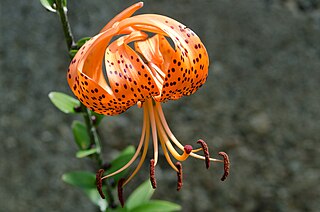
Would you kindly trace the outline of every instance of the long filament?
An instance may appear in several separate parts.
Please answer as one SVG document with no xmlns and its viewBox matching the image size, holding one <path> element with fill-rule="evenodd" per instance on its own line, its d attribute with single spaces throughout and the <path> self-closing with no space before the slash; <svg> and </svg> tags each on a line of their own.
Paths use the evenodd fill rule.
<svg viewBox="0 0 320 212">
<path fill-rule="evenodd" d="M 150 100 L 147 100 L 148 109 L 150 114 L 149 116 L 150 118 L 152 133 L 153 144 L 154 152 L 154 166 L 156 166 L 158 159 L 158 147 L 157 132 L 155 118 L 154 114 L 153 105 L 152 99 L 148 99 Z"/>
<path fill-rule="evenodd" d="M 170 141 L 164 130 L 162 125 L 157 114 L 155 114 L 157 126 L 159 137 L 161 137 L 162 142 L 165 143 L 166 146 L 172 155 L 173 155 L 176 160 L 183 161 L 187 159 L 189 155 L 190 154 L 186 154 L 185 152 L 181 155 L 175 150 Z"/>
<path fill-rule="evenodd" d="M 149 144 L 150 136 L 150 125 L 149 120 L 147 124 L 146 134 L 144 142 L 144 146 L 142 154 L 139 162 L 137 166 L 133 172 L 130 176 L 123 184 L 124 187 L 136 174 L 140 169 L 146 157 L 147 152 Z M 144 110 L 147 110 L 146 106 L 145 108 L 144 106 Z"/>
<path fill-rule="evenodd" d="M 168 155 L 168 151 L 166 147 L 165 142 L 164 142 L 162 137 L 159 138 L 161 145 L 162 149 L 165 157 L 170 166 L 176 171 L 178 172 L 178 170 L 172 161 L 169 154 Z"/>
<path fill-rule="evenodd" d="M 130 166 L 136 159 L 140 152 L 146 136 L 145 136 L 148 131 L 150 130 L 150 126 L 148 112 L 147 110 L 144 110 L 144 114 L 143 123 L 142 132 L 139 144 L 135 153 L 129 162 L 121 168 L 114 172 L 109 174 L 109 175 L 104 176 L 102 179 L 105 179 L 115 175 L 121 172 Z"/>
<path fill-rule="evenodd" d="M 184 149 L 183 145 L 178 141 L 171 131 L 165 119 L 163 111 L 161 106 L 159 102 L 158 104 L 156 101 L 156 108 L 158 112 L 160 118 L 161 124 L 162 122 L 163 127 L 167 134 L 174 143 L 175 143 L 177 147 L 183 151 Z M 191 151 L 190 156 L 191 156 L 195 158 L 205 160 L 205 157 L 194 153 L 196 151 L 192 152 Z M 219 162 L 223 162 L 223 160 L 216 159 L 212 158 L 210 158 L 210 161 Z M 198 150 L 199 149 L 195 150 L 198 151 Z"/>
</svg>

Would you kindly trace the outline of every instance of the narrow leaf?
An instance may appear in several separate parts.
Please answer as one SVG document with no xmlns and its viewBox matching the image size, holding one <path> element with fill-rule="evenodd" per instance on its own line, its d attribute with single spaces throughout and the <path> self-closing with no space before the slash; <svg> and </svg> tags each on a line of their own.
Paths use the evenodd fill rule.
<svg viewBox="0 0 320 212">
<path fill-rule="evenodd" d="M 96 177 L 94 173 L 81 171 L 73 171 L 75 172 L 71 172 L 63 174 L 62 179 L 65 182 L 69 184 L 80 188 L 84 188 L 89 189 L 87 188 L 92 188 L 96 189 L 96 185 L 95 180 L 96 182 Z"/>
<path fill-rule="evenodd" d="M 106 174 L 109 174 L 113 172 L 118 170 L 129 162 L 133 156 L 135 152 L 135 148 L 133 146 L 129 146 L 119 154 L 117 158 L 114 159 L 111 163 L 111 168 L 106 171 Z M 118 174 L 113 177 L 116 182 L 126 174 L 126 170 Z"/>
<path fill-rule="evenodd" d="M 71 50 L 70 49 L 69 54 L 72 59 L 76 54 L 78 51 L 79 50 Z"/>
<path fill-rule="evenodd" d="M 88 132 L 85 125 L 81 122 L 76 120 L 72 122 L 72 131 L 76 142 L 80 150 L 86 150 L 89 148 L 90 144 L 90 138 L 88 134 Z"/>
<path fill-rule="evenodd" d="M 171 202 L 159 200 L 152 200 L 141 204 L 134 208 L 129 211 L 131 212 L 168 212 L 179 211 L 181 210 L 181 206 Z"/>
<path fill-rule="evenodd" d="M 76 113 L 74 109 L 75 107 L 79 107 L 80 106 L 80 102 L 74 98 L 66 94 L 59 92 L 50 92 L 49 95 L 49 97 L 52 103 L 60 110 L 65 113 Z"/>
<path fill-rule="evenodd" d="M 56 8 L 54 0 L 40 0 L 40 2 L 43 6 L 44 7 L 48 10 L 52 12 L 56 12 Z"/>
<path fill-rule="evenodd" d="M 88 197 L 91 201 L 92 202 L 96 205 L 99 206 L 100 210 L 100 211 L 104 211 L 106 210 L 108 205 L 106 200 L 101 198 L 101 197 L 97 191 L 97 189 L 96 188 L 92 188 L 90 189 L 82 189 L 84 192 Z"/>
<path fill-rule="evenodd" d="M 62 6 L 66 8 L 67 8 L 67 0 L 62 0 Z"/>
<path fill-rule="evenodd" d="M 81 48 L 83 44 L 84 45 L 89 39 L 90 41 L 91 37 L 83 37 L 85 38 L 80 38 L 82 39 L 78 40 L 76 44 L 78 48 Z"/>
<path fill-rule="evenodd" d="M 126 206 L 128 209 L 132 209 L 140 205 L 149 201 L 154 192 L 154 189 L 153 189 L 149 180 L 148 180 L 143 183 L 135 190 L 133 192 L 129 197 L 127 201 L 126 202 Z"/>
<path fill-rule="evenodd" d="M 80 150 L 76 153 L 76 157 L 78 158 L 82 158 L 86 157 L 95 153 L 97 153 L 97 149 L 95 148 L 91 149 L 85 150 Z"/>
</svg>

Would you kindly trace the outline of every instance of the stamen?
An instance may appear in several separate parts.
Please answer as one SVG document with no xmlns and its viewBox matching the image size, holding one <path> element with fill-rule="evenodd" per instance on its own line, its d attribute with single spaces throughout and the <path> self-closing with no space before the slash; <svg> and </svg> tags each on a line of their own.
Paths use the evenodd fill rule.
<svg viewBox="0 0 320 212">
<path fill-rule="evenodd" d="M 201 145 L 204 153 L 206 168 L 208 169 L 210 166 L 210 157 L 208 147 L 206 143 L 207 142 L 205 142 L 201 139 L 200 139 L 196 142 L 199 143 Z"/>
<path fill-rule="evenodd" d="M 143 123 L 142 132 L 139 144 L 134 155 L 128 163 L 121 168 L 114 172 L 107 175 L 102 178 L 102 180 L 108 178 L 117 174 L 121 172 L 127 168 L 135 161 L 138 156 L 143 145 L 144 141 L 148 136 L 145 135 L 149 135 L 150 128 L 149 117 L 147 108 L 144 108 L 144 118 Z M 149 138 L 148 139 L 149 141 Z"/>
<path fill-rule="evenodd" d="M 96 174 L 96 186 L 99 193 L 102 199 L 105 199 L 105 195 L 103 194 L 102 187 L 102 176 L 104 172 L 104 170 L 103 169 L 99 169 Z"/>
<path fill-rule="evenodd" d="M 123 184 L 123 186 L 127 184 L 136 174 L 140 169 L 144 161 L 147 154 L 147 152 L 149 144 L 150 134 L 150 130 L 148 129 L 146 133 L 145 141 L 144 142 L 144 146 L 140 160 L 137 166 L 133 172 L 130 176 Z"/>
<path fill-rule="evenodd" d="M 184 149 L 183 145 L 178 141 L 171 131 L 166 120 L 161 106 L 160 103 L 156 102 L 156 110 L 158 113 L 159 118 L 164 130 L 171 140 L 179 149 L 183 151 Z M 202 150 L 202 148 L 198 148 L 200 149 L 193 150 L 190 154 L 190 156 L 191 156 L 198 159 L 205 160 L 206 160 L 206 157 L 196 154 L 194 153 Z M 217 162 L 223 162 L 222 160 L 211 158 L 209 158 L 210 161 Z"/>
<path fill-rule="evenodd" d="M 177 172 L 179 171 L 175 165 L 173 163 L 168 153 L 165 143 L 161 134 L 159 134 L 159 138 L 163 152 L 167 161 L 172 168 Z"/>
<path fill-rule="evenodd" d="M 192 153 L 196 153 L 197 152 L 202 151 L 202 148 L 200 148 L 192 150 Z"/>
<path fill-rule="evenodd" d="M 154 117 L 155 115 L 156 124 L 160 140 L 160 142 L 163 142 L 175 159 L 179 161 L 183 161 L 187 159 L 192 151 L 192 149 L 193 149 L 191 145 L 185 145 L 183 149 L 184 151 L 182 155 L 179 154 L 172 145 L 164 129 L 163 130 L 163 126 L 161 123 L 158 113 L 156 112 L 157 108 L 153 108 L 155 109 L 155 112 Z"/>
<path fill-rule="evenodd" d="M 153 104 L 152 99 L 148 99 L 150 100 L 147 100 L 148 107 L 150 115 L 149 114 L 150 120 L 152 133 L 153 145 L 154 151 L 154 155 L 155 165 L 157 164 L 158 158 L 158 146 L 157 133 L 157 129 L 156 125 L 155 116 L 153 108 Z"/>
<path fill-rule="evenodd" d="M 228 153 L 222 152 L 217 153 L 222 156 L 223 156 L 224 160 L 224 173 L 221 179 L 221 181 L 224 181 L 227 177 L 229 175 L 230 167 L 230 163 L 229 158 L 227 154 Z"/>
<path fill-rule="evenodd" d="M 124 207 L 124 203 L 123 192 L 123 184 L 125 181 L 124 177 L 123 179 L 122 177 L 118 182 L 118 198 L 120 203 L 122 207 Z"/>
<path fill-rule="evenodd" d="M 154 190 L 157 186 L 157 184 L 155 176 L 155 172 L 154 159 L 151 159 L 150 162 L 150 178 L 151 184 Z"/>
<path fill-rule="evenodd" d="M 182 165 L 179 161 L 178 163 L 177 161 L 176 166 L 178 170 L 177 175 L 178 179 L 177 184 L 177 191 L 178 191 L 182 188 L 183 184 L 183 178 Z"/>
</svg>

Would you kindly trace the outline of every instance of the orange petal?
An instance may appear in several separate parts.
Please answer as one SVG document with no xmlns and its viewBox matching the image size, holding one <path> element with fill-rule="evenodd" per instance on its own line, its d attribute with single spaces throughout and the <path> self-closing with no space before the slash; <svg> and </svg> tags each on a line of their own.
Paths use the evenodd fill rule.
<svg viewBox="0 0 320 212">
<path fill-rule="evenodd" d="M 165 61 L 164 64 L 169 64 L 166 71 L 162 69 L 163 72 L 167 72 L 163 86 L 161 96 L 160 98 L 156 98 L 157 101 L 164 101 L 168 99 L 177 99 L 184 95 L 192 95 L 197 89 L 203 85 L 206 80 L 208 73 L 209 58 L 206 49 L 197 35 L 189 29 L 180 23 L 170 18 L 159 15 L 145 14 L 147 15 L 140 15 L 129 18 L 119 23 L 119 28 L 129 25 L 138 30 L 148 30 L 151 26 L 160 30 L 171 38 L 175 46 L 175 53 L 170 52 L 166 58 L 171 60 L 169 61 Z M 163 41 L 163 51 L 160 45 L 160 51 L 163 52 L 162 56 L 164 57 L 165 53 L 165 49 L 169 49 L 169 44 Z"/>
<path fill-rule="evenodd" d="M 124 112 L 128 107 L 124 105 L 119 104 L 111 89 L 106 82 L 102 70 L 102 65 L 103 57 L 105 49 L 113 35 L 117 33 L 117 29 L 111 29 L 99 34 L 94 37 L 83 45 L 75 56 L 70 65 L 68 71 L 68 82 L 73 92 L 84 105 L 94 111 L 98 113 L 109 115 L 115 115 Z"/>
<path fill-rule="evenodd" d="M 160 48 L 159 46 L 160 44 L 158 35 L 153 36 L 153 37 L 143 41 L 135 42 L 135 50 L 144 56 L 145 59 L 149 62 L 151 62 L 158 66 L 162 65 L 163 61 L 162 53 L 160 52 Z"/>
<path fill-rule="evenodd" d="M 158 88 L 154 80 L 150 69 L 131 47 L 126 44 L 126 39 L 133 39 L 128 36 L 124 36 L 115 41 L 107 48 L 105 56 L 106 70 L 109 82 L 115 96 L 122 105 L 131 106 L 138 101 L 145 101 L 145 99 L 155 95 L 159 95 L 160 93 Z"/>
<path fill-rule="evenodd" d="M 113 26 L 115 23 L 127 18 L 131 17 L 137 10 L 143 7 L 143 2 L 139 2 L 131 6 L 124 10 L 116 16 L 106 25 L 104 27 L 100 32 L 100 33 L 105 31 Z"/>
</svg>

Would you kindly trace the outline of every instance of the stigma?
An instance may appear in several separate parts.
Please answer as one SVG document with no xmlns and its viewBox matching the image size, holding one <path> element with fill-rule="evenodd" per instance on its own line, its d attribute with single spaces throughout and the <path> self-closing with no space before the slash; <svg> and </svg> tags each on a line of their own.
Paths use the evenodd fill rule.
<svg viewBox="0 0 320 212">
<path fill-rule="evenodd" d="M 147 154 L 149 147 L 149 142 L 152 141 L 153 151 L 153 156 L 150 160 L 150 182 L 154 190 L 157 186 L 156 175 L 156 167 L 159 160 L 159 148 L 160 146 L 167 162 L 170 166 L 177 174 L 177 188 L 178 192 L 182 188 L 183 182 L 183 175 L 182 162 L 191 157 L 205 161 L 205 168 L 209 169 L 211 161 L 212 162 L 224 163 L 224 172 L 221 180 L 224 181 L 229 174 L 230 164 L 227 153 L 223 152 L 218 153 L 223 159 L 219 159 L 211 158 L 209 152 L 209 148 L 206 142 L 201 139 L 194 143 L 200 147 L 194 149 L 191 144 L 186 145 L 182 145 L 178 139 L 174 135 L 170 129 L 166 120 L 160 103 L 155 101 L 151 98 L 139 104 L 143 111 L 143 123 L 140 141 L 134 155 L 128 163 L 118 170 L 103 177 L 103 170 L 100 169 L 97 173 L 97 187 L 102 198 L 105 198 L 101 189 L 103 180 L 111 177 L 123 171 L 133 164 L 133 162 L 137 160 L 140 154 L 140 160 L 130 176 L 126 179 L 121 179 L 121 183 L 118 184 L 118 189 L 120 201 L 122 204 L 124 202 L 123 197 L 123 188 L 137 173 L 146 159 Z M 202 151 L 202 155 L 197 153 Z M 175 149 L 181 150 L 179 152 Z"/>
</svg>

